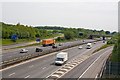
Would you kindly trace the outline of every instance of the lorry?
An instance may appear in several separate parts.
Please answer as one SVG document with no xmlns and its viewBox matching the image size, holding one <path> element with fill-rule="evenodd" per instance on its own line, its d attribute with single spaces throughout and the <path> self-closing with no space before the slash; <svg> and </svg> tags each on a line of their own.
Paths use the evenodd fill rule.
<svg viewBox="0 0 120 80">
<path fill-rule="evenodd" d="M 87 47 L 85 48 L 89 49 L 92 48 L 92 43 L 87 43 Z"/>
<path fill-rule="evenodd" d="M 42 39 L 42 43 L 43 47 L 48 46 L 49 46 L 55 45 L 55 40 L 53 39 L 44 39 L 43 41 Z"/>
<path fill-rule="evenodd" d="M 66 63 L 66 62 L 68 59 L 68 53 L 66 52 L 60 52 L 56 55 L 55 64 L 56 65 L 61 65 L 65 63 Z"/>
</svg>

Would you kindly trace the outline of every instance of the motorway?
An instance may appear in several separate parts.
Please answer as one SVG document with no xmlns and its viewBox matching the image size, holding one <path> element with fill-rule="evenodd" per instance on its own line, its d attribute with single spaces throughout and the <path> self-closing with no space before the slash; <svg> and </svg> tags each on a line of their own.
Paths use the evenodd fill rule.
<svg viewBox="0 0 120 80">
<path fill-rule="evenodd" d="M 29 54 L 35 54 L 36 53 L 35 50 L 37 47 L 41 48 L 42 50 L 43 48 L 43 52 L 48 51 L 46 50 L 50 50 L 53 48 L 50 46 L 46 47 L 38 46 L 31 46 L 33 47 L 26 47 L 25 49 L 29 50 L 28 51 L 28 53 L 20 53 L 21 48 L 7 51 L 4 50 L 2 53 L 2 61 L 8 60 L 13 58 L 18 57 Z M 79 43 L 83 43 L 82 42 L 80 39 L 79 41 L 67 42 L 62 44 L 64 45 L 60 46 L 57 47 L 60 47 L 66 46 Z M 94 41 L 92 40 L 86 40 L 86 42 L 90 41 Z M 58 44 L 57 43 L 57 45 L 58 45 Z"/>
<path fill-rule="evenodd" d="M 2 72 L 2 77 L 5 78 L 45 78 L 58 69 L 62 67 L 63 66 L 55 66 L 54 63 L 55 57 L 57 52 L 56 52 L 46 55 L 30 60 L 27 61 L 16 65 L 11 66 L 5 69 L 1 70 Z M 78 49 L 78 46 L 74 47 L 64 50 L 62 51 L 67 51 L 69 54 L 69 59 L 67 63 L 71 61 L 78 56 L 80 56 L 86 54 L 90 55 L 93 51 L 102 46 L 104 43 L 103 44 L 101 40 L 100 42 L 98 42 L 95 44 L 92 45 L 94 46 L 90 49 L 86 49 L 86 44 L 83 45 L 83 49 L 79 50 L 81 49 Z M 80 73 L 83 73 L 84 70 L 97 58 L 100 54 L 101 53 L 97 54 L 92 57 L 91 57 L 83 62 L 84 63 L 82 63 L 78 66 L 81 66 L 80 70 L 79 68 Z M 69 78 L 73 78 L 73 76 L 65 76 L 65 77 Z M 68 75 L 72 74 L 71 75 L 75 74 L 73 73 L 68 73 Z M 77 74 L 78 70 L 78 68 L 76 72 Z"/>
<path fill-rule="evenodd" d="M 82 78 L 80 79 L 87 78 L 97 78 L 98 75 L 100 71 L 103 66 L 104 62 L 105 62 L 112 51 L 113 47 L 109 47 L 101 51 L 97 52 L 98 53 L 94 55 L 83 62 L 73 69 L 66 74 L 61 77 L 62 78 Z"/>
</svg>

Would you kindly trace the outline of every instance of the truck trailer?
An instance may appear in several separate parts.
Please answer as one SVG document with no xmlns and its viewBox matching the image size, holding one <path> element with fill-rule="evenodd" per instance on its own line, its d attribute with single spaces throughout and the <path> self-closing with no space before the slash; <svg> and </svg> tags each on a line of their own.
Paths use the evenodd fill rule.
<svg viewBox="0 0 120 80">
<path fill-rule="evenodd" d="M 43 41 L 42 39 L 42 43 L 43 47 L 48 46 L 49 46 L 55 45 L 55 40 L 53 39 L 44 39 Z"/>
</svg>

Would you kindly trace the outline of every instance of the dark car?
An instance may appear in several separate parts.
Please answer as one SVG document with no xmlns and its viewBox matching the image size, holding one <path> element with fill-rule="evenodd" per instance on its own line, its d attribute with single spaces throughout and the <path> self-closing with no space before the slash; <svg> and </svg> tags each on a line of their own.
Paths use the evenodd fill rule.
<svg viewBox="0 0 120 80">
<path fill-rule="evenodd" d="M 105 40 L 103 40 L 103 43 L 105 43 Z"/>
<path fill-rule="evenodd" d="M 41 52 L 44 51 L 40 48 L 36 48 L 36 52 Z"/>
</svg>

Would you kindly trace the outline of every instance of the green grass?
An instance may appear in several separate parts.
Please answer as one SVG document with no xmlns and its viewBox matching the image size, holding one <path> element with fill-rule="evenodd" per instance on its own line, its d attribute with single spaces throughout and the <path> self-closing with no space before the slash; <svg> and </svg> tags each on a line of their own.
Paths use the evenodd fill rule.
<svg viewBox="0 0 120 80">
<path fill-rule="evenodd" d="M 31 39 L 33 40 L 27 39 L 19 39 L 15 42 L 14 42 L 10 39 L 2 39 L 2 45 L 8 45 L 21 43 L 34 41 L 36 40 L 34 39 L 35 40 Z"/>
<path fill-rule="evenodd" d="M 30 44 L 28 45 L 15 47 L 7 49 L 4 50 L 7 50 L 14 49 L 27 47 L 34 46 L 41 45 L 41 43 L 33 43 L 35 44 Z"/>
<path fill-rule="evenodd" d="M 113 49 L 112 54 L 110 56 L 110 61 L 115 62 L 120 62 L 120 52 L 119 48 L 120 50 L 120 45 L 118 44 L 119 45 L 115 45 Z"/>
<path fill-rule="evenodd" d="M 34 39 L 19 39 L 15 42 L 14 42 L 10 39 L 0 39 L 1 40 L 3 41 L 0 43 L 1 44 L 2 42 L 2 45 L 8 45 L 21 43 L 29 42 L 36 41 L 35 37 Z M 43 39 L 53 38 L 58 36 L 62 36 L 64 34 L 54 34 L 51 36 L 47 36 Z"/>
<path fill-rule="evenodd" d="M 15 47 L 7 49 L 4 50 L 7 50 L 14 49 L 27 47 L 33 46 L 42 45 L 42 43 L 33 43 L 35 44 L 30 44 L 28 45 Z M 68 40 L 56 41 L 56 43 L 64 43 L 62 42 L 66 43 L 64 42 L 74 41 L 74 39 L 72 40 Z"/>
<path fill-rule="evenodd" d="M 97 52 L 108 47 L 113 46 L 113 44 L 106 44 L 101 47 L 95 50 L 93 53 Z"/>
<path fill-rule="evenodd" d="M 10 39 L 0 39 L 0 41 L 2 45 L 6 45 L 17 44 L 22 43 L 35 41 L 37 39 L 31 39 L 33 40 L 29 39 L 19 39 L 15 42 L 14 42 Z M 28 45 L 15 47 L 7 49 L 4 50 L 14 49 L 27 47 L 34 46 L 41 45 L 41 43 L 33 43 L 35 44 L 30 44 Z M 53 38 L 58 36 L 62 36 L 64 34 L 55 34 L 51 36 L 52 37 L 48 36 L 44 39 Z M 57 42 L 58 42 L 58 41 L 57 40 Z M 66 42 L 67 42 L 67 41 L 66 40 Z"/>
</svg>

